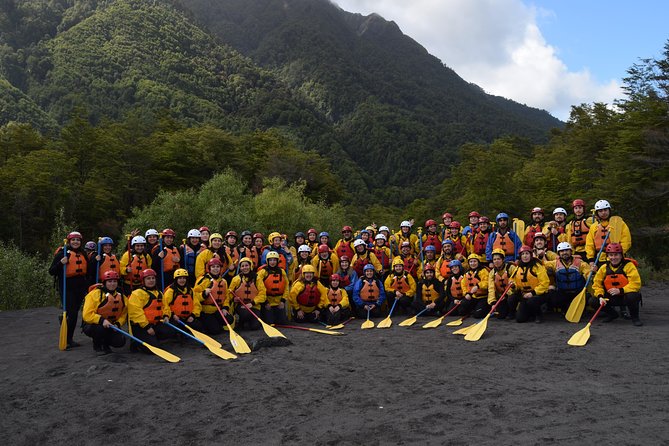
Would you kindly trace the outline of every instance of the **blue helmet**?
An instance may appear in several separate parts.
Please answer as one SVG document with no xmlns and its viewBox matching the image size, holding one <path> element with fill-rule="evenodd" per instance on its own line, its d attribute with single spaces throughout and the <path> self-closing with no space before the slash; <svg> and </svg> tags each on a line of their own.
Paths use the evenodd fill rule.
<svg viewBox="0 0 669 446">
<path fill-rule="evenodd" d="M 455 243 L 454 241 L 450 239 L 447 239 L 442 242 L 442 246 L 449 244 L 453 247 L 455 247 Z"/>
<path fill-rule="evenodd" d="M 322 237 L 329 237 L 329 233 L 324 231 L 319 234 L 319 238 Z"/>
<path fill-rule="evenodd" d="M 370 234 L 370 231 L 366 229 L 362 229 L 364 230 L 359 231 L 359 234 L 365 233 Z"/>
<path fill-rule="evenodd" d="M 430 251 L 436 252 L 436 250 L 435 246 L 431 245 L 429 245 L 424 248 L 424 250 L 425 252 Z"/>
<path fill-rule="evenodd" d="M 114 243 L 112 238 L 108 237 L 104 236 L 106 237 L 102 237 L 99 242 L 100 245 L 108 244 L 112 244 Z"/>
<path fill-rule="evenodd" d="M 448 265 L 450 269 L 451 268 L 455 266 L 459 266 L 458 267 L 462 268 L 462 264 L 459 260 L 455 259 L 453 260 L 451 260 Z"/>
<path fill-rule="evenodd" d="M 372 264 L 367 264 L 363 267 L 363 271 L 370 270 L 374 270 L 374 265 Z"/>
<path fill-rule="evenodd" d="M 502 212 L 498 214 L 497 214 L 496 218 L 496 222 L 499 222 L 500 219 L 505 219 L 509 220 L 509 215 L 506 213 Z"/>
</svg>

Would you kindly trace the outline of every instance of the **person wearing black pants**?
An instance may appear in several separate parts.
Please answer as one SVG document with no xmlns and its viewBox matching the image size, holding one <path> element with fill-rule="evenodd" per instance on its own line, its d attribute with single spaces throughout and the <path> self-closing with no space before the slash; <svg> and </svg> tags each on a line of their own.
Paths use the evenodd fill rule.
<svg viewBox="0 0 669 446">
<path fill-rule="evenodd" d="M 397 300 L 397 309 L 410 316 L 413 315 L 414 309 L 412 305 L 416 291 L 416 283 L 413 277 L 405 271 L 403 260 L 399 257 L 395 257 L 392 263 L 392 272 L 386 278 L 384 282 L 384 286 L 387 296 L 388 311 L 390 311 L 395 300 Z"/>
<path fill-rule="evenodd" d="M 417 314 L 426 309 L 428 309 L 421 315 L 426 316 L 438 316 L 442 314 L 445 302 L 444 301 L 445 294 L 443 284 L 435 276 L 435 268 L 430 264 L 426 264 L 423 270 L 423 279 L 417 284 L 415 297 L 412 305 Z"/>
<path fill-rule="evenodd" d="M 513 281 L 513 286 L 515 290 L 514 294 L 509 297 L 509 308 L 511 313 L 515 312 L 517 322 L 522 323 L 534 319 L 535 322 L 540 323 L 543 321 L 541 306 L 545 301 L 545 297 L 549 286 L 549 280 L 546 269 L 536 258 L 532 257 L 532 250 L 529 246 L 523 245 L 519 251 L 519 259 L 518 270 L 515 274 Z"/>
<path fill-rule="evenodd" d="M 102 283 L 86 295 L 82 315 L 82 332 L 93 339 L 93 347 L 96 352 L 111 353 L 111 347 L 117 348 L 124 347 L 126 340 L 122 334 L 110 328 L 112 324 L 120 328 L 127 321 L 127 299 L 118 289 L 120 276 L 117 271 L 110 270 L 103 273 L 101 279 Z"/>
<path fill-rule="evenodd" d="M 151 345 L 156 345 L 158 341 L 169 338 L 174 337 L 174 331 L 162 323 L 169 320 L 168 316 L 164 314 L 164 306 L 163 295 L 161 291 L 156 288 L 157 280 L 155 271 L 151 269 L 145 269 L 140 274 L 140 279 L 143 285 L 139 288 L 135 289 L 128 300 L 128 316 L 130 320 L 132 334 L 139 339 Z M 131 344 L 131 350 L 140 349 L 134 340 Z"/>
</svg>

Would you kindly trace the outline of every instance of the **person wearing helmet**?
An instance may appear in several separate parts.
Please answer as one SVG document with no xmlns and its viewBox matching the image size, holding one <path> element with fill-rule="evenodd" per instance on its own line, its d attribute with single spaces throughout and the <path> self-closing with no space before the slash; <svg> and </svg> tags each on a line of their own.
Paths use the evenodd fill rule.
<svg viewBox="0 0 669 446">
<path fill-rule="evenodd" d="M 385 289 L 383 283 L 375 277 L 376 271 L 374 265 L 370 263 L 363 266 L 363 273 L 355 283 L 353 287 L 353 299 L 355 306 L 356 317 L 363 319 L 367 318 L 368 313 L 370 317 L 376 318 L 381 316 L 381 308 L 386 299 Z"/>
<path fill-rule="evenodd" d="M 547 261 L 551 261 L 556 259 L 557 255 L 552 251 L 547 249 L 547 239 L 545 233 L 538 232 L 534 234 L 533 242 L 532 246 L 533 256 L 543 263 Z"/>
<path fill-rule="evenodd" d="M 454 244 L 454 253 L 463 257 L 463 258 L 467 256 L 467 238 L 461 234 L 461 224 L 457 221 L 452 221 L 449 228 L 449 233 L 448 237 Z"/>
<path fill-rule="evenodd" d="M 93 349 L 104 354 L 111 353 L 111 347 L 120 348 L 125 345 L 125 338 L 122 334 L 110 329 L 111 324 L 120 327 L 127 321 L 127 309 L 128 301 L 118 288 L 120 276 L 116 270 L 108 270 L 100 275 L 101 282 L 85 296 L 82 314 L 82 332 L 93 339 Z"/>
<path fill-rule="evenodd" d="M 590 305 L 595 308 L 604 305 L 603 311 L 606 316 L 603 322 L 610 322 L 619 317 L 619 313 L 613 308 L 617 306 L 627 307 L 634 326 L 643 326 L 639 318 L 639 305 L 641 301 L 641 279 L 634 261 L 624 258 L 624 249 L 620 243 L 611 243 L 606 246 L 607 261 L 597 271 L 593 280 L 593 291 L 594 297 L 590 299 Z"/>
<path fill-rule="evenodd" d="M 223 320 L 223 316 L 231 326 L 234 326 L 235 319 L 232 313 L 232 300 L 228 290 L 228 286 L 224 276 L 223 267 L 223 262 L 218 258 L 213 258 L 208 261 L 204 275 L 198 278 L 194 287 L 194 296 L 199 303 L 201 308 L 200 313 L 200 321 L 204 332 L 213 335 L 220 334 L 227 325 Z"/>
<path fill-rule="evenodd" d="M 293 274 L 296 267 L 297 259 L 299 254 L 298 250 L 301 246 L 306 245 L 306 235 L 300 231 L 294 234 L 294 245 L 289 246 L 288 250 L 292 256 L 294 260 L 289 268 L 288 275 L 292 281 Z"/>
<path fill-rule="evenodd" d="M 479 223 L 480 215 L 477 211 L 473 211 L 468 214 L 468 218 L 469 224 L 462 229 L 462 235 L 466 237 L 467 239 L 471 239 L 476 232 L 478 228 Z"/>
<path fill-rule="evenodd" d="M 296 259 L 291 265 L 289 278 L 291 283 L 297 280 L 301 277 L 302 270 L 305 265 L 311 265 L 311 250 L 309 246 L 304 244 L 299 247 L 297 251 L 297 255 Z"/>
<path fill-rule="evenodd" d="M 347 256 L 349 259 L 353 257 L 354 253 L 353 246 L 353 232 L 352 227 L 347 225 L 342 228 L 342 238 L 336 242 L 334 250 L 338 257 L 341 258 L 341 256 Z"/>
<path fill-rule="evenodd" d="M 544 232 L 547 238 L 547 249 L 554 252 L 556 252 L 557 244 L 569 240 L 566 233 L 567 227 L 567 210 L 561 207 L 556 207 L 553 212 L 553 220 L 547 223 Z"/>
<path fill-rule="evenodd" d="M 187 238 L 183 240 L 179 248 L 181 257 L 180 267 L 186 269 L 189 275 L 188 278 L 188 282 L 190 286 L 194 286 L 196 278 L 195 273 L 196 258 L 201 248 L 200 237 L 200 233 L 198 229 L 190 229 L 187 234 Z"/>
<path fill-rule="evenodd" d="M 265 290 L 266 300 L 261 308 L 261 316 L 264 321 L 269 324 L 287 324 L 287 303 L 289 299 L 289 278 L 285 271 L 279 267 L 279 253 L 274 251 L 267 254 L 267 265 L 258 272 L 258 279 L 263 282 Z M 308 245 L 303 245 L 299 247 L 308 251 Z"/>
<path fill-rule="evenodd" d="M 120 274 L 120 267 L 119 260 L 113 252 L 114 241 L 109 237 L 106 236 L 99 239 L 100 252 L 91 258 L 88 265 L 88 270 L 91 274 L 91 278 L 94 280 L 97 271 L 98 278 L 102 277 L 107 271 L 114 271 Z"/>
<path fill-rule="evenodd" d="M 467 252 L 473 253 L 478 255 L 482 258 L 486 256 L 486 251 L 488 240 L 492 231 L 489 218 L 485 216 L 479 216 L 476 230 L 470 232 L 470 236 L 467 239 Z"/>
<path fill-rule="evenodd" d="M 432 219 L 430 219 L 425 222 L 425 226 L 426 232 L 422 236 L 422 243 L 424 251 L 427 246 L 433 246 L 435 249 L 436 255 L 439 256 L 441 252 L 441 244 L 442 240 L 438 232 L 438 229 L 436 221 Z"/>
<path fill-rule="evenodd" d="M 367 249 L 371 249 L 373 246 L 373 240 L 371 239 L 371 235 L 370 231 L 366 229 L 362 229 L 359 233 L 358 235 L 358 239 L 364 241 L 366 246 L 367 246 Z"/>
<path fill-rule="evenodd" d="M 526 245 L 531 246 L 533 241 L 534 235 L 537 232 L 545 232 L 547 229 L 547 224 L 545 224 L 545 218 L 543 209 L 539 207 L 534 207 L 530 212 L 531 219 L 530 224 L 526 226 L 525 232 L 523 236 L 523 243 Z"/>
<path fill-rule="evenodd" d="M 261 259 L 261 266 L 266 265 L 266 257 L 269 252 L 277 252 L 279 255 L 279 266 L 283 269 L 288 273 L 289 269 L 289 265 L 293 263 L 293 258 L 289 251 L 285 249 L 282 245 L 283 240 L 280 233 L 274 232 L 269 235 L 268 239 L 270 243 L 265 249 L 262 254 Z"/>
<path fill-rule="evenodd" d="M 448 265 L 449 269 L 449 277 L 444 282 L 444 288 L 446 296 L 445 309 L 446 311 L 450 311 L 455 305 L 460 305 L 464 297 L 464 291 L 462 287 L 462 280 L 464 276 L 464 269 L 460 260 L 455 259 L 450 261 Z M 466 313 L 461 312 L 462 307 L 459 307 L 456 314 L 463 315 Z"/>
<path fill-rule="evenodd" d="M 341 286 L 341 278 L 337 273 L 330 276 L 329 285 L 326 290 L 327 304 L 324 308 L 322 313 L 323 319 L 325 323 L 332 326 L 337 325 L 350 317 L 351 310 L 347 291 Z"/>
<path fill-rule="evenodd" d="M 586 238 L 586 252 L 587 258 L 591 265 L 591 267 L 595 265 L 596 256 L 603 244 L 609 229 L 609 224 L 611 216 L 611 204 L 606 200 L 598 200 L 595 204 L 595 216 L 598 222 L 592 226 Z M 616 224 L 621 227 L 614 228 L 611 235 L 606 243 L 619 243 L 623 251 L 623 256 L 629 251 L 632 245 L 632 240 L 630 231 L 626 223 L 618 216 Z M 603 251 L 598 261 L 603 262 L 607 260 L 607 255 Z"/>
<path fill-rule="evenodd" d="M 386 276 L 390 273 L 391 263 L 392 257 L 390 249 L 386 245 L 386 236 L 380 233 L 375 236 L 375 243 L 371 250 L 372 253 L 376 256 L 380 263 L 382 268 L 382 277 Z"/>
<path fill-rule="evenodd" d="M 391 234 L 391 232 L 388 226 L 383 225 L 379 227 L 378 235 L 379 234 L 383 234 L 386 238 L 386 242 L 388 242 L 390 238 Z"/>
<path fill-rule="evenodd" d="M 302 270 L 301 277 L 293 285 L 290 291 L 290 306 L 292 310 L 293 320 L 299 323 L 314 323 L 318 321 L 320 316 L 321 310 L 328 305 L 327 298 L 327 289 L 316 279 L 316 269 L 311 265 L 306 265 Z"/>
<path fill-rule="evenodd" d="M 411 250 L 411 246 L 408 241 L 404 241 L 401 245 L 400 250 L 400 255 L 394 258 L 400 258 L 404 264 L 404 268 L 408 274 L 409 274 L 416 280 L 422 273 L 422 268 L 420 258 L 416 255 L 412 254 Z"/>
<path fill-rule="evenodd" d="M 592 215 L 588 216 L 585 212 L 585 202 L 581 199 L 575 199 L 572 204 L 574 215 L 567 225 L 566 231 L 567 239 L 572 246 L 573 254 L 580 256 L 583 260 L 587 259 L 586 250 L 585 248 L 587 235 L 592 225 L 596 223 L 595 217 Z"/>
<path fill-rule="evenodd" d="M 318 249 L 317 255 L 313 258 L 311 263 L 316 272 L 316 277 L 325 287 L 329 287 L 329 277 L 339 269 L 339 259 L 336 254 L 333 253 L 326 244 L 321 244 Z"/>
<path fill-rule="evenodd" d="M 141 271 L 140 276 L 141 286 L 134 289 L 128 300 L 128 317 L 130 322 L 131 332 L 135 337 L 148 344 L 156 346 L 159 340 L 167 339 L 175 336 L 173 330 L 163 324 L 170 319 L 164 315 L 164 301 L 163 294 L 157 287 L 157 277 L 156 272 L 152 269 L 147 268 Z M 131 351 L 141 351 L 150 352 L 144 346 L 134 341 L 130 342 Z"/>
<path fill-rule="evenodd" d="M 506 253 L 501 249 L 495 249 L 492 253 L 492 260 L 493 268 L 489 271 L 488 280 L 488 304 L 492 306 L 498 301 L 507 288 L 514 274 L 516 267 L 512 262 L 506 262 Z M 508 299 L 505 300 L 499 304 L 496 310 L 497 318 L 504 319 L 510 314 L 508 303 Z M 512 318 L 515 318 L 515 312 L 514 314 Z"/>
<path fill-rule="evenodd" d="M 178 248 L 174 243 L 176 235 L 174 230 L 166 228 L 159 235 L 160 237 L 159 242 L 153 249 L 151 253 L 152 263 L 152 268 L 156 271 L 158 279 L 158 285 L 161 290 L 164 290 L 173 282 L 174 272 L 181 267 L 181 254 Z"/>
<path fill-rule="evenodd" d="M 351 267 L 350 260 L 349 256 L 343 256 L 339 258 L 340 262 L 340 266 L 336 273 L 340 279 L 340 287 L 344 288 L 346 292 L 349 297 L 349 302 L 352 307 L 353 304 L 352 300 L 353 292 L 353 288 L 358 279 L 358 276 L 355 270 Z"/>
<path fill-rule="evenodd" d="M 174 325 L 179 325 L 179 321 L 183 322 L 197 331 L 204 329 L 203 328 L 200 318 L 202 308 L 200 299 L 193 287 L 189 286 L 188 281 L 188 273 L 184 268 L 179 268 L 173 274 L 173 283 L 164 291 L 164 298 L 163 315 L 174 321 Z"/>
<path fill-rule="evenodd" d="M 430 265 L 435 268 L 438 260 L 437 256 L 437 252 L 434 246 L 428 245 L 423 248 L 424 253 L 424 257 L 423 261 L 421 265 L 423 269 L 428 265 Z"/>
<path fill-rule="evenodd" d="M 467 259 L 469 268 L 462 278 L 461 283 L 464 295 L 461 305 L 460 310 L 462 314 L 469 314 L 476 319 L 480 319 L 487 315 L 490 309 L 487 298 L 488 294 L 488 272 L 483 263 L 478 255 L 471 253 Z"/>
<path fill-rule="evenodd" d="M 428 264 L 423 268 L 423 275 L 421 279 L 417 284 L 416 289 L 416 294 L 412 305 L 416 314 L 426 310 L 421 316 L 439 316 L 443 310 L 445 297 L 443 283 L 436 278 L 434 265 Z"/>
<path fill-rule="evenodd" d="M 257 330 L 261 328 L 261 324 L 248 309 L 250 308 L 256 315 L 261 311 L 261 307 L 266 303 L 266 289 L 263 281 L 254 270 L 252 262 L 249 258 L 242 258 L 239 263 L 239 272 L 232 280 L 228 289 L 229 298 L 234 302 L 234 312 L 238 319 L 238 325 L 239 329 Z M 276 254 L 273 254 L 269 257 L 276 259 Z"/>
<path fill-rule="evenodd" d="M 235 248 L 236 258 L 239 259 L 246 257 L 253 260 L 254 248 L 253 241 L 252 232 L 248 230 L 243 230 L 240 235 L 240 241 L 239 245 Z M 254 266 L 258 264 L 255 261 Z"/>
<path fill-rule="evenodd" d="M 450 224 L 451 224 L 453 220 L 453 216 L 452 214 L 448 212 L 444 212 L 442 215 L 442 224 L 440 225 L 442 229 L 441 233 L 441 237 L 442 241 L 448 238 L 450 234 Z"/>
<path fill-rule="evenodd" d="M 550 282 L 545 268 L 539 260 L 533 257 L 532 250 L 529 246 L 523 245 L 519 251 L 518 271 L 513 279 L 515 292 L 509 296 L 508 304 L 510 311 L 510 317 L 514 315 L 517 322 L 522 323 L 533 319 L 538 323 L 543 322 L 542 308 Z"/>
<path fill-rule="evenodd" d="M 330 241 L 330 237 L 328 232 L 324 231 L 323 231 L 319 233 L 318 238 L 318 243 L 316 247 L 312 249 L 312 257 L 317 255 L 318 251 L 318 248 L 323 245 L 327 245 L 328 249 L 332 250 L 332 245 Z"/>
<path fill-rule="evenodd" d="M 314 228 L 310 228 L 307 232 L 307 238 L 306 242 L 309 246 L 313 253 L 314 248 L 317 248 L 318 244 L 318 233 Z"/>
<path fill-rule="evenodd" d="M 145 250 L 149 254 L 153 252 L 153 249 L 157 246 L 160 234 L 156 229 L 152 228 L 146 231 L 144 237 L 146 241 L 146 245 Z"/>
<path fill-rule="evenodd" d="M 571 245 L 567 242 L 562 242 L 557 245 L 558 258 L 544 262 L 544 264 L 550 277 L 554 278 L 551 282 L 547 296 L 549 307 L 562 313 L 565 314 L 575 296 L 579 294 L 585 285 L 586 280 L 590 272 L 590 268 L 588 263 L 579 257 L 574 257 Z"/>
<path fill-rule="evenodd" d="M 435 275 L 437 279 L 443 283 L 451 276 L 449 263 L 456 258 L 453 252 L 454 242 L 448 238 L 442 242 L 442 249 L 441 254 L 437 260 L 435 267 Z"/>
<path fill-rule="evenodd" d="M 492 252 L 496 249 L 501 249 L 506 253 L 505 262 L 511 262 L 517 260 L 518 252 L 522 244 L 520 238 L 521 235 L 515 233 L 510 226 L 509 216 L 507 213 L 501 212 L 496 217 L 497 228 L 490 234 L 486 247 L 486 260 L 491 263 L 492 259 Z"/>
<path fill-rule="evenodd" d="M 88 262 L 89 261 L 90 261 L 95 255 L 97 251 L 97 244 L 93 241 L 87 241 L 84 245 L 84 251 Z"/>
<path fill-rule="evenodd" d="M 262 254 L 266 247 L 264 244 L 264 235 L 258 232 L 253 234 L 253 244 L 254 248 L 251 253 L 249 257 L 253 262 L 254 267 L 256 270 L 259 265 Z"/>
<path fill-rule="evenodd" d="M 378 259 L 374 253 L 368 250 L 366 243 L 360 239 L 356 239 L 353 245 L 355 253 L 351 262 L 353 268 L 359 277 L 362 277 L 363 273 L 363 268 L 368 264 L 372 264 L 375 270 L 382 275 L 383 269 Z"/>
<path fill-rule="evenodd" d="M 411 232 L 412 225 L 412 221 L 405 220 L 400 223 L 400 230 L 391 237 L 391 249 L 394 249 L 393 255 L 399 255 L 400 247 L 404 242 L 408 242 L 410 247 L 410 253 L 415 255 L 415 254 L 419 253 L 419 241 L 417 235 Z"/>
<path fill-rule="evenodd" d="M 199 229 L 201 241 L 201 246 L 202 244 L 204 249 L 205 249 L 209 247 L 211 231 L 210 230 L 207 226 L 203 226 L 199 228 Z"/>
<path fill-rule="evenodd" d="M 240 254 L 237 249 L 237 245 L 238 235 L 236 231 L 230 231 L 226 232 L 224 239 L 223 245 L 223 249 L 230 258 L 233 265 L 236 271 L 237 264 L 240 258 Z"/>
<path fill-rule="evenodd" d="M 233 265 L 232 260 L 226 252 L 223 246 L 223 236 L 219 233 L 212 233 L 209 239 L 209 247 L 198 255 L 196 258 L 195 272 L 198 278 L 205 274 L 208 262 L 213 258 L 219 258 L 222 263 L 222 274 L 228 283 L 231 279 L 231 275 L 236 271 L 236 265 Z"/>
<path fill-rule="evenodd" d="M 147 253 L 146 248 L 147 243 L 145 237 L 137 235 L 130 240 L 129 250 L 124 252 L 119 262 L 120 268 L 120 273 L 123 280 L 123 294 L 129 296 L 134 289 L 142 285 L 141 272 L 152 267 L 152 257 Z"/>
<path fill-rule="evenodd" d="M 395 257 L 392 264 L 392 272 L 386 278 L 384 282 L 384 286 L 389 306 L 397 299 L 397 308 L 405 314 L 410 316 L 413 315 L 413 302 L 416 291 L 416 282 L 414 278 L 404 270 L 404 261 L 399 257 Z"/>
</svg>

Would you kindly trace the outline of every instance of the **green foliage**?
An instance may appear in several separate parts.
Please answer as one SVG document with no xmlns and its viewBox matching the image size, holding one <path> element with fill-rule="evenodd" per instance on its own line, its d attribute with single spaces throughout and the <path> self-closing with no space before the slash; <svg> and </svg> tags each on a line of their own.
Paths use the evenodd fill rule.
<svg viewBox="0 0 669 446">
<path fill-rule="evenodd" d="M 13 310 L 56 305 L 58 301 L 53 288 L 53 279 L 48 273 L 49 265 L 35 256 L 26 255 L 13 244 L 0 242 L 0 276 L 6 279 L 0 290 L 0 311 Z"/>
</svg>

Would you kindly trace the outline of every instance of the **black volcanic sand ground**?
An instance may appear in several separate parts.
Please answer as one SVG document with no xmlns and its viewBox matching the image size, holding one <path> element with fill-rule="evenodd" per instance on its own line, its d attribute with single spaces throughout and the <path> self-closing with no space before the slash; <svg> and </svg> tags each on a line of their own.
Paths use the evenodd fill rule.
<svg viewBox="0 0 669 446">
<path fill-rule="evenodd" d="M 567 339 L 587 323 L 570 324 L 553 314 L 542 324 L 491 320 L 481 341 L 468 342 L 444 325 L 434 330 L 398 327 L 399 316 L 389 330 L 361 330 L 358 319 L 346 327 L 347 336 L 336 337 L 283 329 L 294 345 L 263 349 L 232 361 L 224 361 L 195 346 L 170 342 L 160 346 L 182 357 L 180 364 L 170 364 L 155 356 L 129 352 L 127 348 L 105 357 L 94 354 L 90 340 L 78 332 L 76 339 L 85 345 L 64 353 L 57 349 L 58 328 L 56 307 L 0 313 L 2 356 L 0 367 L 0 437 L 2 445 L 93 444 L 205 444 L 268 445 L 507 444 L 669 444 L 669 299 L 665 284 L 655 283 L 643 289 L 642 328 L 620 319 L 608 324 L 594 322 L 589 343 L 583 348 L 567 346 Z M 241 332 L 249 341 L 265 337 L 263 332 Z M 230 350 L 226 333 L 219 338 Z"/>
</svg>

